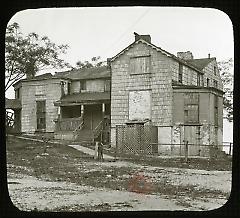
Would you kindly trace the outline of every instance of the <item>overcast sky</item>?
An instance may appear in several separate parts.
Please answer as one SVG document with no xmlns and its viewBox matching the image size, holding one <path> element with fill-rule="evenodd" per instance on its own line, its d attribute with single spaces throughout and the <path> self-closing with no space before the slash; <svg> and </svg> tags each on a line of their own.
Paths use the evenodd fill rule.
<svg viewBox="0 0 240 218">
<path fill-rule="evenodd" d="M 9 23 L 18 22 L 24 34 L 35 32 L 41 35 L 46 35 L 54 42 L 60 44 L 68 44 L 70 48 L 64 58 L 73 65 L 79 60 L 89 60 L 94 56 L 101 56 L 103 60 L 116 54 L 134 41 L 134 31 L 140 34 L 150 34 L 152 39 L 152 43 L 174 54 L 178 51 L 192 51 L 194 58 L 202 58 L 207 57 L 208 53 L 220 60 L 233 57 L 233 33 L 231 21 L 225 13 L 215 9 L 193 8 L 146 7 L 106 7 L 102 8 L 77 8 L 45 9 L 36 9 L 26 10 L 19 12 L 13 16 Z"/>
<path fill-rule="evenodd" d="M 70 47 L 66 55 L 62 56 L 66 61 L 73 65 L 79 60 L 83 61 L 88 60 L 95 56 L 101 56 L 102 60 L 114 56 L 134 41 L 134 32 L 151 35 L 152 43 L 175 55 L 179 51 L 192 51 L 194 58 L 206 58 L 209 53 L 219 61 L 233 57 L 233 32 L 231 20 L 225 13 L 215 9 L 197 8 L 143 7 L 101 7 L 97 8 L 69 8 L 33 9 L 21 11 L 15 14 L 8 23 L 18 22 L 24 35 L 34 31 L 41 36 L 46 35 L 54 42 L 58 44 L 68 44 Z M 7 94 L 8 97 L 15 98 L 11 89 Z"/>
</svg>

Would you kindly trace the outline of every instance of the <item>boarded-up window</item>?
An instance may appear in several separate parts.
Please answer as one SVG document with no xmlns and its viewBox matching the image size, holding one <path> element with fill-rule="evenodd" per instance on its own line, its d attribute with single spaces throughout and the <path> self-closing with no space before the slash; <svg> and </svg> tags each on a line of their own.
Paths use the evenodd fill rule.
<svg viewBox="0 0 240 218">
<path fill-rule="evenodd" d="M 133 91 L 129 92 L 129 120 L 138 120 L 151 119 L 151 94 L 150 90 L 145 90 L 147 91 Z"/>
<path fill-rule="evenodd" d="M 40 101 L 36 101 L 36 112 L 37 124 L 37 128 L 38 130 L 42 130 L 46 128 L 46 101 L 44 100 Z"/>
<path fill-rule="evenodd" d="M 143 74 L 150 73 L 150 56 L 141 56 L 139 57 L 131 57 L 130 60 L 130 74 Z"/>
<path fill-rule="evenodd" d="M 198 123 L 199 121 L 199 94 L 197 93 L 185 93 L 184 96 L 184 122 L 187 123 Z"/>
</svg>

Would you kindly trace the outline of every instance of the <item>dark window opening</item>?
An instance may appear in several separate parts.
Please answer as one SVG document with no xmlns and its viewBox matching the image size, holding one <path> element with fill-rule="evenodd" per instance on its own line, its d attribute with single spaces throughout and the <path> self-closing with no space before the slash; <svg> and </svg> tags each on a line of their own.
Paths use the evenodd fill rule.
<svg viewBox="0 0 240 218">
<path fill-rule="evenodd" d="M 216 74 L 217 69 L 215 65 L 214 67 L 214 75 L 216 75 Z"/>
<path fill-rule="evenodd" d="M 200 74 L 197 74 L 197 86 L 200 86 Z"/>
<path fill-rule="evenodd" d="M 215 126 L 218 126 L 218 96 L 216 95 L 214 95 L 214 122 Z"/>
<path fill-rule="evenodd" d="M 64 86 L 65 82 L 63 81 L 60 82 L 61 88 L 61 96 L 64 96 L 65 94 L 64 90 Z"/>
<path fill-rule="evenodd" d="M 209 78 L 207 78 L 207 87 L 209 87 Z"/>
<path fill-rule="evenodd" d="M 80 81 L 80 90 L 86 90 L 86 82 L 87 81 L 84 80 Z"/>
<path fill-rule="evenodd" d="M 218 88 L 218 83 L 215 79 L 213 82 L 213 86 L 214 88 Z"/>
<path fill-rule="evenodd" d="M 179 67 L 178 80 L 181 84 L 182 83 L 183 75 L 183 65 L 179 63 Z"/>
<path fill-rule="evenodd" d="M 68 82 L 67 89 L 68 96 L 70 94 L 71 84 L 72 83 Z"/>
<path fill-rule="evenodd" d="M 20 88 L 19 88 L 15 90 L 15 99 L 19 99 L 20 97 Z"/>
</svg>

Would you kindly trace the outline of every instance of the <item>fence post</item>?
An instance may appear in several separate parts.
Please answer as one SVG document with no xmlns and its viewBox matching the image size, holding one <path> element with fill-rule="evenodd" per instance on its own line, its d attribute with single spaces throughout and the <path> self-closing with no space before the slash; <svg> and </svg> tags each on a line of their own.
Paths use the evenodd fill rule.
<svg viewBox="0 0 240 218">
<path fill-rule="evenodd" d="M 186 142 L 185 145 L 185 162 L 189 161 L 188 160 L 188 141 L 184 141 Z"/>
</svg>

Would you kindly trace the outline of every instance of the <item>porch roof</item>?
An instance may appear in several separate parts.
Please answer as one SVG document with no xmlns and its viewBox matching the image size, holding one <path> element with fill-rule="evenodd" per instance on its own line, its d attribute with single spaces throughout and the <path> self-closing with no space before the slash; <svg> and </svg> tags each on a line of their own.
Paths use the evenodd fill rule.
<svg viewBox="0 0 240 218">
<path fill-rule="evenodd" d="M 18 99 L 10 99 L 6 98 L 5 103 L 5 109 L 21 109 L 22 108 L 21 103 L 22 102 Z"/>
<path fill-rule="evenodd" d="M 75 94 L 67 95 L 63 97 L 58 101 L 55 102 L 55 105 L 69 105 L 86 104 L 91 104 L 103 102 L 109 102 L 110 100 L 110 92 L 93 92 L 91 93 L 79 93 Z"/>
</svg>

